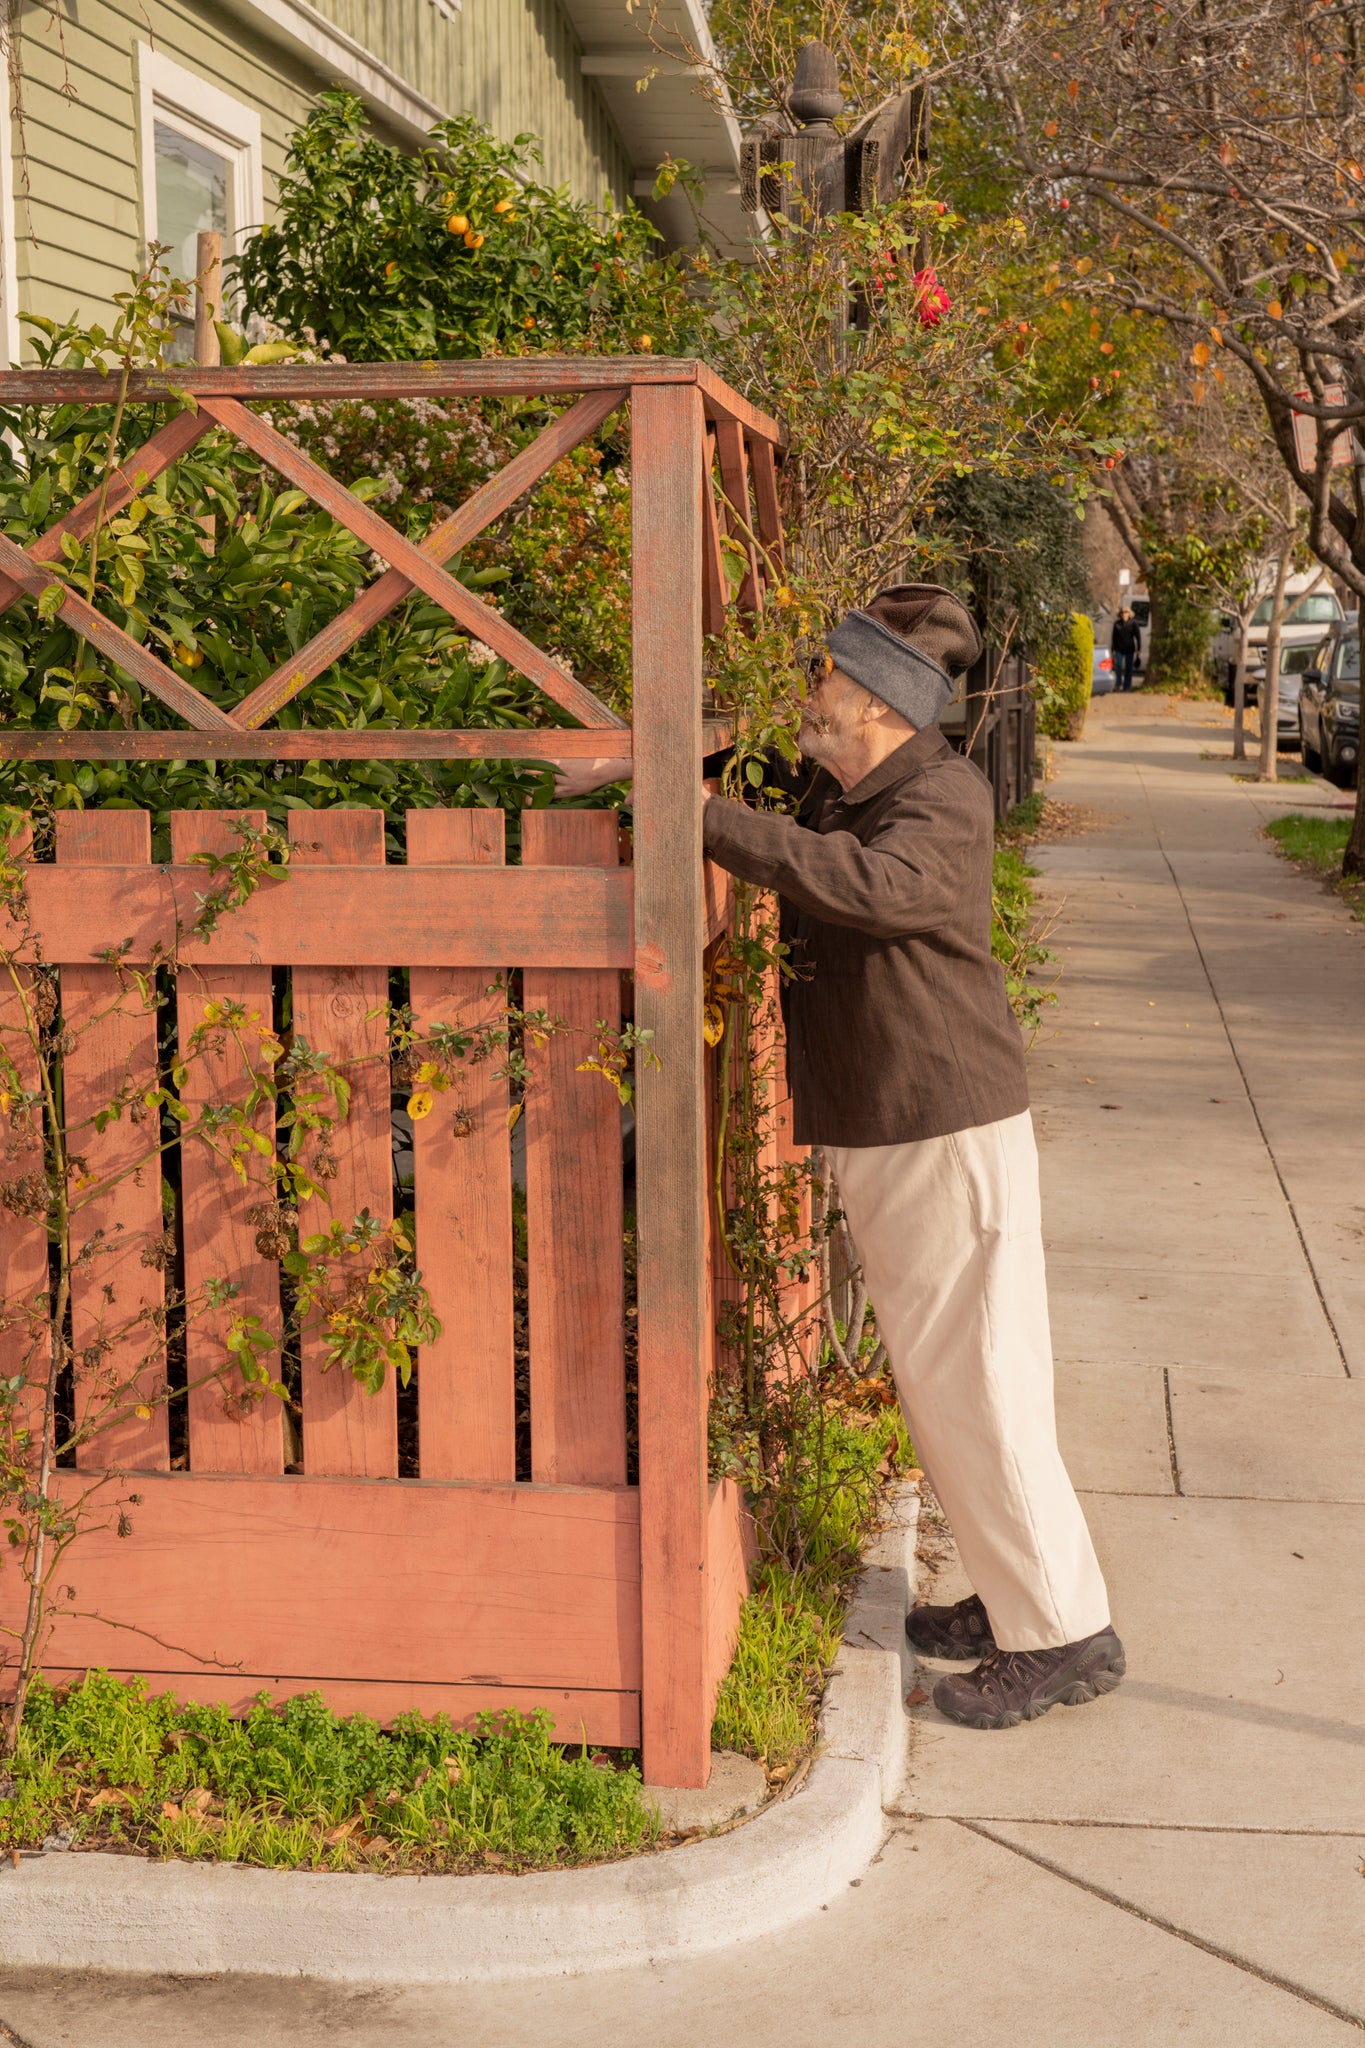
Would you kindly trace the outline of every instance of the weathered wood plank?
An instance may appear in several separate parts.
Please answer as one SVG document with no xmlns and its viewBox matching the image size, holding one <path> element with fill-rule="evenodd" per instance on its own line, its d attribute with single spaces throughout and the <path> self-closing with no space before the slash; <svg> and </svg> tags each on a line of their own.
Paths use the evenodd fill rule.
<svg viewBox="0 0 1365 2048">
<path fill-rule="evenodd" d="M 245 1673 L 288 1679 L 631 1691 L 640 1683 L 639 1512 L 636 1490 L 328 1478 L 150 1474 L 140 1478 L 129 1537 L 93 1528 L 67 1554 L 62 1573 L 76 1589 L 75 1614 L 58 1619 L 47 1662 L 64 1669 L 131 1661 L 147 1675 L 182 1674 L 199 1659 L 218 1660 L 203 1676 L 245 1684 Z M 0 1617 L 10 1619 L 24 1588 L 16 1573 L 0 1578 Z M 129 1636 L 106 1622 L 133 1622 L 145 1635 Z"/>
<path fill-rule="evenodd" d="M 728 601 L 728 586 L 725 574 L 712 463 L 713 441 L 708 435 L 702 464 L 701 499 L 703 574 L 702 604 L 703 632 L 709 636 L 718 634 L 723 630 Z"/>
<path fill-rule="evenodd" d="M 234 730 L 234 721 L 98 610 L 68 584 L 57 609 L 57 615 L 114 666 L 128 674 L 200 730 Z M 21 593 L 37 599 L 55 581 L 51 574 L 4 535 L 0 533 L 0 570 Z"/>
<path fill-rule="evenodd" d="M 430 1114 L 413 1125 L 418 1259 L 442 1332 L 436 1343 L 423 1348 L 418 1367 L 420 1468 L 423 1478 L 513 1480 L 516 1472 L 511 1151 L 508 1130 L 508 1085 L 499 1056 L 465 1063 L 452 1088 L 437 1094 Z M 411 970 L 411 1006 L 419 1029 L 458 1024 L 474 1032 L 499 1023 L 505 1014 L 506 996 L 490 988 L 503 969 L 494 951 L 489 965 Z M 504 860 L 503 812 L 426 810 L 407 814 L 408 861 L 431 868 L 447 860 L 496 869 Z"/>
<path fill-rule="evenodd" d="M 284 1463 L 283 1409 L 276 1397 L 245 1398 L 240 1374 L 226 1351 L 225 1338 L 233 1315 L 255 1313 L 278 1342 L 280 1327 L 279 1266 L 255 1249 L 259 1223 L 248 1219 L 248 1211 L 274 1199 L 264 1160 L 254 1158 L 244 1186 L 204 1139 L 190 1137 L 180 1146 L 181 1198 L 186 1296 L 192 1305 L 187 1341 L 189 1462 L 197 1473 L 280 1473 Z M 262 1063 L 258 1033 L 272 1024 L 273 1002 L 270 966 L 233 964 L 226 966 L 180 966 L 176 995 L 181 1058 L 209 1003 L 240 1002 L 250 1020 L 241 1034 L 245 1051 L 226 1032 L 190 1062 L 182 1099 L 196 1116 L 207 1105 L 241 1104 L 250 1089 L 251 1071 Z M 200 851 L 228 852 L 238 844 L 229 827 L 238 818 L 262 829 L 264 812 L 200 812 L 171 814 L 172 856 L 181 863 Z M 200 1309 L 208 1282 L 237 1281 L 241 1290 L 228 1307 Z M 268 1107 L 257 1114 L 256 1129 L 273 1142 L 275 1117 Z M 278 1378 L 279 1352 L 266 1362 Z M 134 1606 L 139 1626 L 152 1626 Z M 207 875 L 195 869 L 202 894 Z"/>
<path fill-rule="evenodd" d="M 362 1714 L 388 1727 L 397 1716 L 416 1713 L 427 1719 L 443 1713 L 458 1727 L 474 1730 L 482 1713 L 550 1713 L 553 1739 L 566 1744 L 638 1749 L 640 1741 L 639 1692 L 563 1688 L 548 1684 L 503 1686 L 475 1683 L 454 1685 L 406 1680 L 337 1679 L 322 1675 L 289 1678 L 261 1672 L 235 1672 L 230 1675 L 187 1665 L 183 1670 L 157 1671 L 153 1690 L 171 1692 L 182 1700 L 225 1705 L 231 1713 L 245 1715 L 262 1691 L 276 1703 L 317 1691 L 339 1716 Z M 83 1677 L 87 1665 L 65 1666 L 48 1662 L 44 1671 L 53 1684 Z M 142 1675 L 107 1654 L 102 1668 L 121 1681 Z M 7 1696 L 0 1674 L 0 1698 Z"/>
<path fill-rule="evenodd" d="M 133 371 L 128 385 L 131 403 L 165 400 L 186 389 L 200 399 L 220 395 L 247 401 L 475 395 L 530 396 L 570 395 L 607 387 L 695 386 L 702 390 L 708 415 L 739 419 L 751 435 L 781 444 L 784 431 L 776 420 L 753 406 L 696 359 L 622 355 L 559 357 L 548 356 L 390 364 L 304 364 L 203 368 L 176 365 L 173 371 Z M 108 403 L 108 382 L 93 372 L 27 369 L 0 373 L 0 404 Z"/>
<path fill-rule="evenodd" d="M 445 563 L 583 440 L 594 432 L 627 395 L 619 389 L 589 394 L 548 426 L 498 473 L 479 488 L 420 543 L 420 552 L 439 565 Z M 390 567 L 347 608 L 270 675 L 237 708 L 236 716 L 243 725 L 258 726 L 345 652 L 371 626 L 384 617 L 414 588 L 410 578 Z"/>
<path fill-rule="evenodd" d="M 209 418 L 184 411 L 173 418 L 134 453 L 125 458 L 109 476 L 105 507 L 105 519 L 115 517 L 150 483 L 186 454 L 213 425 Z M 97 488 L 40 535 L 25 551 L 34 563 L 50 562 L 61 557 L 63 536 L 69 533 L 83 541 L 97 526 L 101 491 Z M 16 582 L 0 575 L 0 613 L 9 608 L 24 593 Z"/>
<path fill-rule="evenodd" d="M 9 1379 L 25 1373 L 29 1385 L 15 1415 L 15 1426 L 31 1433 L 30 1462 L 36 1466 L 50 1356 L 50 1298 L 47 1230 L 42 1217 L 24 1217 L 0 1207 L 0 1372 Z M 39 1023 L 33 1007 L 33 974 L 17 964 L 13 974 L 0 967 L 0 1045 L 21 1088 L 28 1093 L 40 1092 L 40 1063 L 32 1037 Z M 27 1114 L 12 1108 L 0 1114 L 0 1158 L 6 1180 L 44 1174 L 44 1112 L 40 1106 Z M 27 857 L 32 837 L 26 824 L 10 841 L 9 854 L 17 860 Z"/>
<path fill-rule="evenodd" d="M 205 410 L 290 482 L 303 489 L 323 509 L 452 616 L 456 622 L 502 655 L 510 665 L 586 725 L 615 728 L 623 724 L 620 718 L 507 621 L 502 614 L 465 587 L 276 430 L 234 400 L 211 398 L 202 401 Z"/>
<path fill-rule="evenodd" d="M 224 914 L 209 938 L 183 938 L 179 956 L 187 962 L 219 965 L 325 965 L 343 922 L 350 965 L 478 966 L 504 956 L 561 967 L 630 966 L 632 883 L 630 871 L 483 869 L 450 866 L 428 874 L 411 865 L 364 875 L 361 897 L 352 874 L 340 869 L 301 869 L 264 882 L 244 907 Z M 210 892 L 205 869 L 181 864 L 132 876 L 123 868 L 90 868 L 79 877 L 54 867 L 34 867 L 30 887 L 34 916 L 50 960 L 89 961 L 114 930 L 132 962 L 148 961 L 155 945 L 173 942 L 178 917 L 188 933 L 199 899 Z M 15 928 L 0 910 L 0 943 Z"/>
<path fill-rule="evenodd" d="M 416 730 L 306 728 L 291 730 L 218 729 L 214 733 L 140 730 L 0 730 L 0 759 L 139 760 L 257 759 L 266 760 L 387 759 L 420 760 L 511 759 L 547 762 L 604 756 L 604 750 L 628 764 L 633 746 L 628 729 L 576 728 Z"/>
<path fill-rule="evenodd" d="M 717 422 L 715 433 L 730 536 L 746 557 L 747 568 L 736 598 L 738 610 L 750 613 L 761 610 L 761 588 L 755 539 L 753 508 L 750 503 L 749 476 L 746 437 L 740 425 L 731 419 Z"/>
<path fill-rule="evenodd" d="M 718 1691 L 733 1658 L 742 1609 L 749 1590 L 749 1575 L 758 1550 L 753 1518 L 744 1503 L 743 1495 L 731 1479 L 710 1486 L 708 1507 L 707 1634 L 707 1687 L 712 1715 Z"/>
<path fill-rule="evenodd" d="M 293 970 L 293 1033 L 316 1051 L 325 1052 L 351 1085 L 349 1114 L 334 1130 L 330 1147 L 337 1169 L 326 1185 L 329 1201 L 308 1200 L 300 1208 L 299 1235 L 326 1230 L 334 1220 L 349 1226 L 364 1210 L 385 1226 L 392 1220 L 392 1150 L 387 1018 L 388 980 L 385 968 L 335 964 Z M 396 1477 L 398 1468 L 396 1383 L 390 1373 L 378 1393 L 367 1394 L 349 1372 L 327 1368 L 322 1332 L 308 1327 L 302 1333 L 303 1462 L 306 1473 Z M 367 885 L 357 869 L 385 867 L 385 818 L 382 810 L 339 808 L 290 814 L 291 864 L 347 866 L 357 893 Z M 330 933 L 334 952 L 343 959 L 348 949 L 344 922 Z"/>
<path fill-rule="evenodd" d="M 527 1054 L 531 1072 L 526 1101 L 532 1475 L 537 1482 L 622 1484 L 626 1465 L 624 1354 L 623 1176 L 620 1104 L 603 1075 L 577 1070 L 594 1051 L 593 1026 L 600 1020 L 615 1029 L 620 1015 L 620 977 L 609 969 L 566 971 L 527 967 L 523 977 L 523 1007 L 543 1010 L 572 1027 Z M 617 818 L 612 812 L 528 811 L 522 815 L 523 864 L 615 867 L 619 859 Z"/>
<path fill-rule="evenodd" d="M 652 1030 L 660 1067 L 640 1074 L 638 1086 L 639 1381 L 645 1772 L 651 1782 L 702 1785 L 710 1769 L 706 1596 L 707 1471 L 705 1426 L 710 1335 L 707 1325 L 704 1041 L 700 1030 L 704 928 L 701 816 L 701 518 L 696 482 L 705 439 L 700 393 L 684 389 L 634 391 L 632 401 L 633 653 L 635 733 L 636 1012 L 640 1027 Z"/>
<path fill-rule="evenodd" d="M 74 1266 L 71 1288 L 77 1426 L 99 1428 L 99 1434 L 77 1448 L 77 1465 L 85 1469 L 168 1469 L 169 1453 L 164 1326 L 164 1266 L 157 1262 L 163 1231 L 159 1116 L 147 1114 L 136 1097 L 157 1083 L 157 1016 L 117 968 L 72 964 L 61 970 L 63 1024 L 74 1040 L 62 1063 L 68 1150 L 85 1158 L 91 1179 L 116 1181 L 104 1192 L 77 1199 L 70 1232 Z M 57 862 L 75 868 L 89 862 L 147 865 L 151 857 L 151 819 L 146 811 L 59 812 L 56 822 Z M 117 1119 L 98 1132 L 92 1119 L 120 1096 L 135 1091 Z M 134 1413 L 138 1405 L 151 1406 L 146 1418 Z"/>
<path fill-rule="evenodd" d="M 771 443 L 761 438 L 750 440 L 749 451 L 759 538 L 775 575 L 785 574 L 785 546 L 782 525 L 774 449 Z"/>
</svg>

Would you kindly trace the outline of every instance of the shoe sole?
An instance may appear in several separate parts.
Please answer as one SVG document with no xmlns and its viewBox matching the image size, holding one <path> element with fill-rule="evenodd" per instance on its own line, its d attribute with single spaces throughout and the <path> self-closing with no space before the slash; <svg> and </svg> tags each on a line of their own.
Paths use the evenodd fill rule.
<svg viewBox="0 0 1365 2048">
<path fill-rule="evenodd" d="M 960 1725 L 981 1730 L 1007 1729 L 1016 1727 L 1025 1721 L 1035 1721 L 1058 1704 L 1072 1706 L 1087 1703 L 1116 1689 L 1126 1673 L 1126 1660 L 1120 1655 L 1103 1670 L 1070 1680 L 1054 1694 L 1030 1702 L 1019 1711 L 993 1713 L 961 1714 L 935 1704 L 940 1714 Z"/>
</svg>

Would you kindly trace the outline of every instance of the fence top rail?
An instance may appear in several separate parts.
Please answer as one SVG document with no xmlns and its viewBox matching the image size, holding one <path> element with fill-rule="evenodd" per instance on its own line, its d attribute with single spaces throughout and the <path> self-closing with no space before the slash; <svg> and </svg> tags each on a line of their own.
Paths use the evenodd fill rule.
<svg viewBox="0 0 1365 2048">
<path fill-rule="evenodd" d="M 239 365 L 200 368 L 189 365 L 131 372 L 128 389 L 130 402 L 160 402 L 187 393 L 194 397 L 229 397 L 244 401 L 344 400 L 373 398 L 489 396 L 568 396 L 608 388 L 685 384 L 700 387 L 709 417 L 734 421 L 759 440 L 781 446 L 784 436 L 778 421 L 752 405 L 698 359 L 623 355 L 456 360 L 408 363 Z M 0 371 L 0 405 L 109 403 L 117 388 L 116 377 L 86 370 L 25 369 Z"/>
</svg>

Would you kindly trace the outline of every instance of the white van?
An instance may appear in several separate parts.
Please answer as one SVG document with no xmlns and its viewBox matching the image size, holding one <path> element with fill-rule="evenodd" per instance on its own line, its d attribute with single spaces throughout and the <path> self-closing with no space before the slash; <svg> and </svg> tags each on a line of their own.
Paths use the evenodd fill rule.
<svg viewBox="0 0 1365 2048">
<path fill-rule="evenodd" d="M 1342 620 L 1342 609 L 1324 575 L 1317 570 L 1290 576 L 1286 588 L 1286 615 L 1282 630 L 1282 648 L 1316 645 L 1330 626 Z M 1227 703 L 1233 700 L 1240 631 L 1237 621 L 1225 613 L 1209 650 L 1216 678 L 1223 686 Z M 1272 607 L 1272 597 L 1265 596 L 1253 614 L 1249 636 L 1245 702 L 1255 704 L 1258 685 L 1264 672 L 1266 643 Z"/>
</svg>

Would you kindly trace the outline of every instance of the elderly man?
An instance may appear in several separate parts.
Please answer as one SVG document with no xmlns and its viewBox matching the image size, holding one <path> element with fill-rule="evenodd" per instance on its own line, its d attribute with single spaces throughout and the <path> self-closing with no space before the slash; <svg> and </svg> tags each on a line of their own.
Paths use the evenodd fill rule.
<svg viewBox="0 0 1365 2048">
<path fill-rule="evenodd" d="M 785 994 L 796 1140 L 825 1148 L 856 1245 L 912 1438 L 952 1527 L 975 1593 L 953 1607 L 917 1606 L 906 1624 L 912 1644 L 927 1655 L 980 1660 L 971 1672 L 941 1677 L 932 1697 L 942 1713 L 975 1728 L 1003 1728 L 1114 1689 L 1126 1667 L 1088 1530 L 1057 1446 L 1037 1164 L 1021 1041 L 991 949 L 993 814 L 990 788 L 976 767 L 950 747 L 935 723 L 982 645 L 969 612 L 950 591 L 906 584 L 885 591 L 830 632 L 826 657 L 804 700 L 799 746 L 816 771 L 795 815 L 757 811 L 708 789 L 704 825 L 707 854 L 734 875 L 776 891 L 796 973 Z"/>
</svg>

